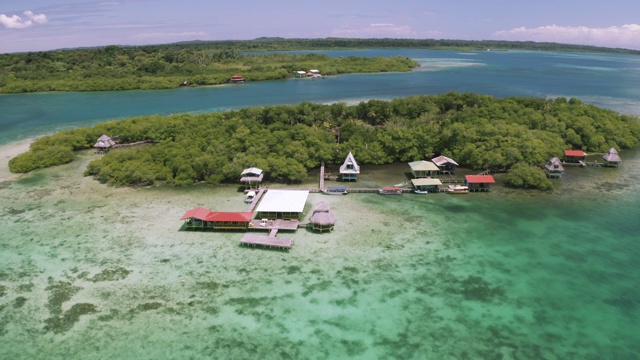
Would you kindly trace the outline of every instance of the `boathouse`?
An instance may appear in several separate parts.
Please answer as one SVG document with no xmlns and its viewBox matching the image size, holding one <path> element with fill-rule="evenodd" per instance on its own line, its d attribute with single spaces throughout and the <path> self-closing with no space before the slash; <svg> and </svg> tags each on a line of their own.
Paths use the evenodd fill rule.
<svg viewBox="0 0 640 360">
<path fill-rule="evenodd" d="M 116 145 L 116 144 L 110 137 L 106 135 L 102 135 L 102 136 L 98 138 L 97 142 L 95 143 L 93 147 L 97 149 L 98 151 L 105 152 L 110 148 Z"/>
<path fill-rule="evenodd" d="M 305 78 L 306 76 L 306 72 L 304 71 L 294 71 L 293 74 L 295 78 Z"/>
<path fill-rule="evenodd" d="M 253 212 L 216 212 L 200 207 L 188 211 L 180 218 L 185 221 L 185 229 L 190 230 L 194 230 L 198 229 L 203 230 L 245 230 L 251 225 L 249 225 L 253 216 Z"/>
<path fill-rule="evenodd" d="M 584 151 L 580 150 L 565 150 L 564 153 L 564 161 L 568 163 L 580 163 L 585 161 L 586 159 L 586 154 Z"/>
<path fill-rule="evenodd" d="M 612 147 L 607 153 L 603 155 L 603 159 L 605 160 L 604 166 L 613 167 L 618 167 L 618 166 L 621 161 L 621 159 L 616 149 Z"/>
<path fill-rule="evenodd" d="M 340 168 L 340 176 L 343 181 L 357 181 L 357 176 L 360 172 L 360 168 L 351 152 L 349 152 L 344 162 Z"/>
<path fill-rule="evenodd" d="M 433 177 L 437 176 L 437 175 L 440 170 L 437 165 L 430 161 L 421 160 L 421 161 L 410 162 L 409 165 L 411 169 L 411 173 L 413 174 L 414 178 L 424 178 Z"/>
<path fill-rule="evenodd" d="M 557 157 L 552 157 L 545 165 L 545 171 L 548 178 L 560 178 L 564 172 L 564 168 L 561 163 L 560 159 Z"/>
<path fill-rule="evenodd" d="M 241 174 L 242 178 L 241 176 L 240 182 L 245 184 L 246 189 L 254 189 L 258 188 L 263 179 L 264 174 L 263 170 L 255 167 L 245 169 Z"/>
<path fill-rule="evenodd" d="M 454 173 L 456 168 L 456 167 L 460 165 L 452 159 L 442 155 L 432 159 L 432 162 L 439 168 L 439 172 L 443 174 L 450 174 Z"/>
<path fill-rule="evenodd" d="M 412 185 L 413 183 L 414 190 L 424 192 L 439 192 L 439 186 L 443 184 L 439 179 L 431 178 L 419 178 L 417 179 L 411 179 Z"/>
<path fill-rule="evenodd" d="M 465 175 L 465 184 L 469 189 L 469 191 L 475 191 L 473 192 L 484 191 L 490 191 L 490 184 L 495 183 L 495 178 L 491 175 Z"/>
<path fill-rule="evenodd" d="M 266 192 L 255 210 L 258 214 L 257 218 L 264 219 L 293 219 L 298 220 L 302 217 L 304 209 L 309 192 L 308 190 L 275 190 L 271 189 Z"/>
</svg>

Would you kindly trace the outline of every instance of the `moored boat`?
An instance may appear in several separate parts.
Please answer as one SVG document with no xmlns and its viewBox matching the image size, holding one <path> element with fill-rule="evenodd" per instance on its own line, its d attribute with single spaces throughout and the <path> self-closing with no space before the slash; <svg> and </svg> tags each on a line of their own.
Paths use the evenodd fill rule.
<svg viewBox="0 0 640 360">
<path fill-rule="evenodd" d="M 430 192 L 426 190 L 416 190 L 418 189 L 412 191 L 416 194 L 427 194 Z"/>
<path fill-rule="evenodd" d="M 347 188 L 343 187 L 334 186 L 330 186 L 325 189 L 322 190 L 323 193 L 329 195 L 346 195 L 349 193 L 348 192 Z"/>
<path fill-rule="evenodd" d="M 378 190 L 379 193 L 383 195 L 398 195 L 402 194 L 402 189 L 398 187 L 392 186 L 388 186 Z"/>
<path fill-rule="evenodd" d="M 448 188 L 448 193 L 453 194 L 464 194 L 469 193 L 469 189 L 468 186 L 458 185 L 449 185 Z"/>
</svg>

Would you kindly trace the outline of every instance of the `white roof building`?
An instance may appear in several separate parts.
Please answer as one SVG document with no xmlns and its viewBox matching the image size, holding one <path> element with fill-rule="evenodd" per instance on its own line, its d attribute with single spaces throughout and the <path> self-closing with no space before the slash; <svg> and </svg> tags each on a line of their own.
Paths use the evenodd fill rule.
<svg viewBox="0 0 640 360">
<path fill-rule="evenodd" d="M 268 190 L 263 196 L 255 211 L 259 213 L 258 217 L 263 218 L 279 218 L 290 219 L 292 218 L 299 219 L 302 215 L 309 194 L 309 190 Z"/>
</svg>

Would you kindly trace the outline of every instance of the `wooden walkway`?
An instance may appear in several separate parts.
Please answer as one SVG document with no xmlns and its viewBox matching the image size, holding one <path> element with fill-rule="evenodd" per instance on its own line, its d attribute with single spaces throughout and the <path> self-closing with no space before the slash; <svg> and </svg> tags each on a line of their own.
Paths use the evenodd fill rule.
<svg viewBox="0 0 640 360">
<path fill-rule="evenodd" d="M 261 187 L 259 191 L 253 199 L 251 203 L 249 205 L 248 212 L 252 212 L 255 210 L 254 209 L 259 202 L 264 193 L 266 192 L 267 188 L 265 187 Z"/>
<path fill-rule="evenodd" d="M 270 248 L 283 249 L 290 249 L 293 245 L 294 242 L 292 238 L 280 238 L 273 236 L 269 236 L 250 234 L 245 234 L 240 241 L 241 245 L 252 246 L 258 246 Z M 275 229 L 271 231 L 276 232 L 279 230 Z"/>
<path fill-rule="evenodd" d="M 320 173 L 319 188 L 320 190 L 324 190 L 325 189 L 324 182 L 325 177 L 324 175 L 325 171 L 325 167 L 324 162 L 323 162 L 320 169 Z"/>
</svg>

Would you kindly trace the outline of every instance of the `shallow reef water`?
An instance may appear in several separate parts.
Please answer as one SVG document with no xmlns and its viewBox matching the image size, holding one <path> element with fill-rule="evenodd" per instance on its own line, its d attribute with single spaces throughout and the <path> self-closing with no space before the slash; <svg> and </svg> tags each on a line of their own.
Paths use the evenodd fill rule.
<svg viewBox="0 0 640 360">
<path fill-rule="evenodd" d="M 296 246 L 285 252 L 240 247 L 241 232 L 181 232 L 181 214 L 197 205 L 219 210 L 242 211 L 246 205 L 236 186 L 134 189 L 109 187 L 78 175 L 83 162 L 61 166 L 31 180 L 19 179 L 0 189 L 5 200 L 0 208 L 0 355 L 11 359 L 158 358 L 312 358 L 491 358 L 500 359 L 633 358 L 639 355 L 637 327 L 640 277 L 637 270 L 639 223 L 638 184 L 628 180 L 639 177 L 640 151 L 626 153 L 625 165 L 619 169 L 589 169 L 588 177 L 577 168 L 551 192 L 514 191 L 497 186 L 491 193 L 456 196 L 444 194 L 388 196 L 356 194 L 340 197 L 310 194 L 307 208 L 320 201 L 328 201 L 339 222 L 332 233 L 319 234 L 302 229 L 292 234 Z M 372 172 L 367 182 L 384 184 L 395 179 L 384 169 Z M 624 186 L 589 187 L 592 183 L 628 184 Z"/>
</svg>

